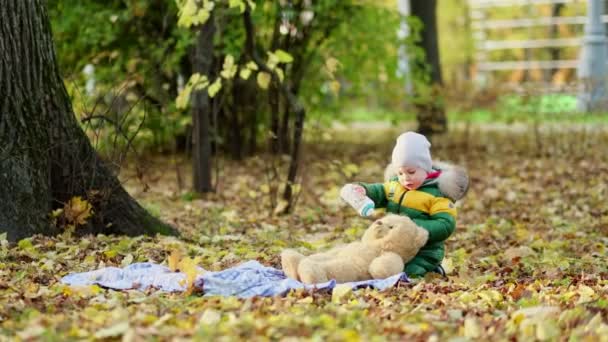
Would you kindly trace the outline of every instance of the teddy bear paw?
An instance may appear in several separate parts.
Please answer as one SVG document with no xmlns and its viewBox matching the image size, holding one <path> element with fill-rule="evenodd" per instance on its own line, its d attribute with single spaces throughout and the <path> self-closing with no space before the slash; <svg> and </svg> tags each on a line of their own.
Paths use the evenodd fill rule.
<svg viewBox="0 0 608 342">
<path fill-rule="evenodd" d="M 294 250 L 288 249 L 281 252 L 281 264 L 283 271 L 286 275 L 288 277 L 293 279 L 298 280 L 298 266 L 300 262 L 305 256 Z"/>
<path fill-rule="evenodd" d="M 320 264 L 308 259 L 304 259 L 298 266 L 298 273 L 302 282 L 306 284 L 314 284 L 326 282 L 329 280 L 325 271 Z"/>
</svg>

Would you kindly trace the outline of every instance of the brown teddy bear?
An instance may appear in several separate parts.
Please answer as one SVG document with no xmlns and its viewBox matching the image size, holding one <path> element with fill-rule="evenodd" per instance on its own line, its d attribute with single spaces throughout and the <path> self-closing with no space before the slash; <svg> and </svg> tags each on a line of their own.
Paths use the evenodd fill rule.
<svg viewBox="0 0 608 342">
<path fill-rule="evenodd" d="M 287 276 L 307 284 L 323 283 L 333 278 L 339 283 L 372 279 L 382 279 L 402 272 L 405 264 L 415 256 L 421 247 L 426 244 L 428 237 L 428 231 L 417 226 L 409 217 L 391 214 L 375 221 L 365 232 L 361 240 L 337 247 L 325 252 L 305 256 L 292 249 L 284 250 L 281 254 L 281 261 L 283 270 Z"/>
</svg>

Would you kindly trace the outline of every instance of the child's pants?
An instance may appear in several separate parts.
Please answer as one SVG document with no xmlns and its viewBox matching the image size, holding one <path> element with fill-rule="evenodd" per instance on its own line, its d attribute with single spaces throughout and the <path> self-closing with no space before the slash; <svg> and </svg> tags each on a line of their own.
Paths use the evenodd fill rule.
<svg viewBox="0 0 608 342">
<path fill-rule="evenodd" d="M 417 256 L 405 265 L 404 270 L 408 277 L 412 277 L 412 278 L 425 276 L 424 275 L 429 272 L 435 272 L 442 273 L 436 270 L 441 266 L 430 262 L 419 256 Z"/>
</svg>

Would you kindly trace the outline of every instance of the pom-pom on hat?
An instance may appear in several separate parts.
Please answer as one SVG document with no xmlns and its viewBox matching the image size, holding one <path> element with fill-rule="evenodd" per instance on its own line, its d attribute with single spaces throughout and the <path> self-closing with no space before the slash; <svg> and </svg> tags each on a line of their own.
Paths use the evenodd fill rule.
<svg viewBox="0 0 608 342">
<path fill-rule="evenodd" d="M 420 167 L 421 168 L 428 172 L 432 172 L 432 162 L 430 152 L 430 148 L 431 144 L 425 136 L 411 131 L 402 134 L 397 138 L 395 146 L 392 153 L 392 164 L 397 167 L 410 166 Z"/>
</svg>

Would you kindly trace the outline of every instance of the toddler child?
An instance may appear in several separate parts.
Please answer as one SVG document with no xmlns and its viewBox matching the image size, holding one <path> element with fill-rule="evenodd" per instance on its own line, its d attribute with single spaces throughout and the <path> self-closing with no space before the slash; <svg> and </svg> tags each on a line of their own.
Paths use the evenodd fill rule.
<svg viewBox="0 0 608 342">
<path fill-rule="evenodd" d="M 465 170 L 446 164 L 433 164 L 430 153 L 430 143 L 423 135 L 413 132 L 407 132 L 400 135 L 392 152 L 392 159 L 385 173 L 386 182 L 382 183 L 355 183 L 354 186 L 373 201 L 375 208 L 386 208 L 386 212 L 408 216 L 418 225 L 429 232 L 428 239 L 424 247 L 420 249 L 416 257 L 406 264 L 404 271 L 411 277 L 418 277 L 432 271 L 445 275 L 441 263 L 445 254 L 444 242 L 453 232 L 455 228 L 457 211 L 453 202 L 463 197 L 468 189 L 468 178 Z"/>
</svg>

